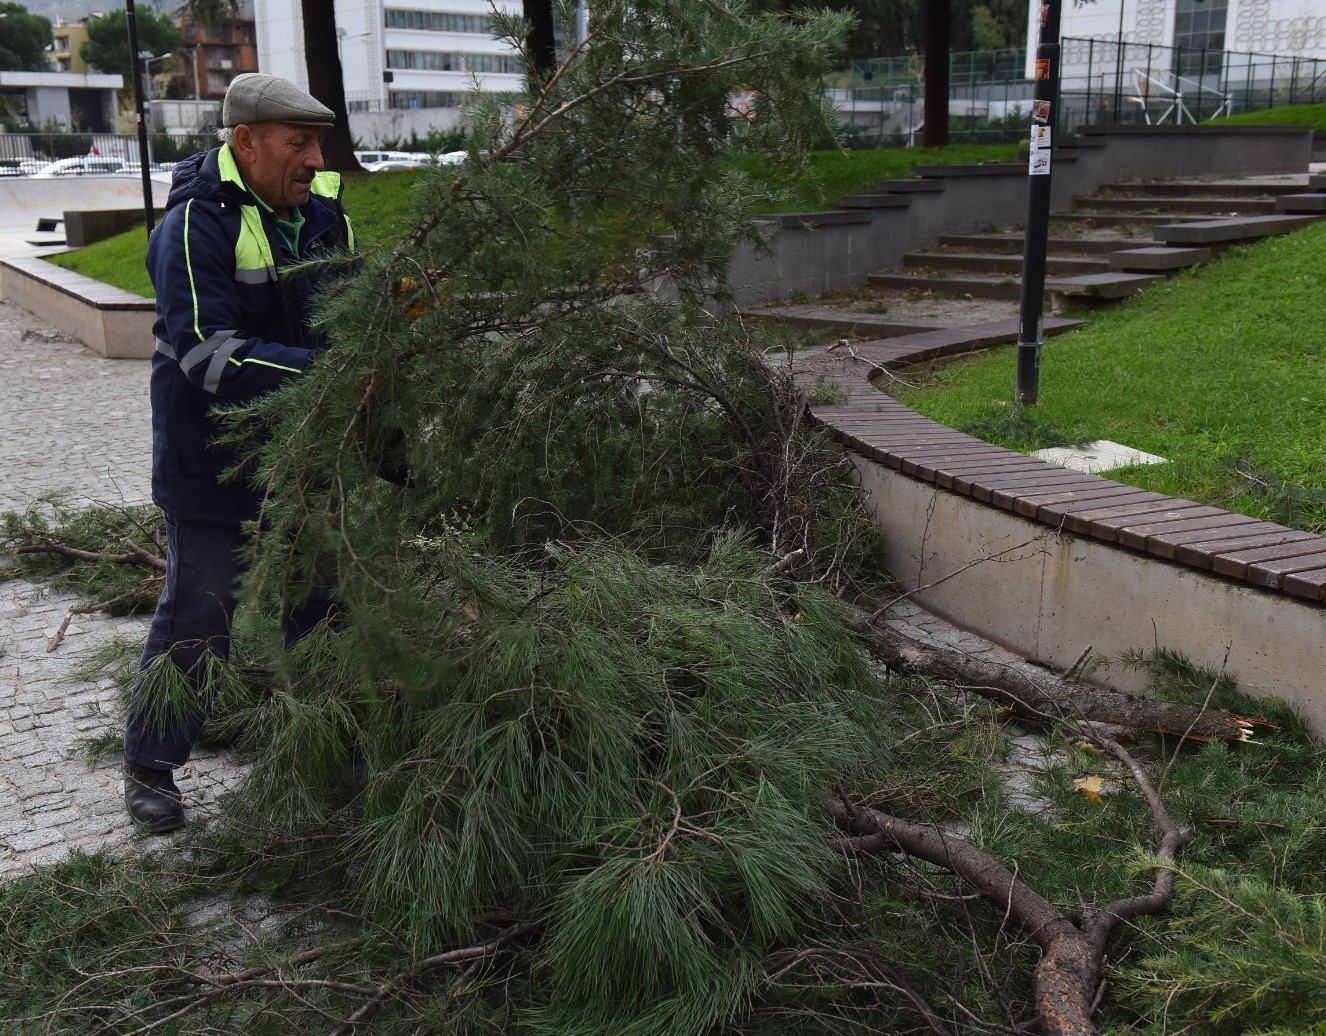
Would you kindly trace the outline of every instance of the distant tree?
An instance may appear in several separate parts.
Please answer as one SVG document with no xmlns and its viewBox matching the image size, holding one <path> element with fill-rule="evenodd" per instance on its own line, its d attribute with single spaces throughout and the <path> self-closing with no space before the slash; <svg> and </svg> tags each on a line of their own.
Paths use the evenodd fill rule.
<svg viewBox="0 0 1326 1036">
<path fill-rule="evenodd" d="M 4 1 L 0 7 L 0 44 L 0 70 L 15 71 L 46 71 L 51 68 L 45 49 L 52 41 L 51 22 L 43 16 L 31 14 L 20 4 Z"/>
<path fill-rule="evenodd" d="M 92 21 L 88 24 L 88 40 L 80 47 L 80 55 L 86 63 L 104 73 L 123 75 L 127 87 L 132 86 L 133 64 L 128 40 L 126 11 L 120 8 Z M 157 55 L 174 52 L 181 44 L 182 38 L 168 16 L 155 14 L 147 5 L 135 4 L 139 49 Z"/>
</svg>

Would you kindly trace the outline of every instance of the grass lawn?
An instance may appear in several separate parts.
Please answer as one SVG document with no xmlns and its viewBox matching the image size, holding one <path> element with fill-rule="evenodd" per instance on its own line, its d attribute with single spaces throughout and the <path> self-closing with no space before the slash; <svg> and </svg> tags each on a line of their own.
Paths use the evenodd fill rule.
<svg viewBox="0 0 1326 1036">
<path fill-rule="evenodd" d="M 839 196 L 872 187 L 877 180 L 910 176 L 915 166 L 934 164 L 972 164 L 985 161 L 1010 161 L 1017 157 L 1019 145 L 980 145 L 930 149 L 900 149 L 848 152 L 817 152 L 813 157 L 814 175 L 797 182 L 794 200 L 780 208 L 784 211 L 812 210 L 833 207 Z M 359 236 L 380 241 L 400 229 L 397 224 L 406 209 L 407 195 L 417 176 L 412 170 L 346 178 L 345 203 Z M 85 248 L 49 259 L 53 263 L 148 298 L 155 296 L 144 267 L 145 239 L 141 229 L 135 229 Z M 758 179 L 762 173 L 753 164 L 745 170 Z"/>
<path fill-rule="evenodd" d="M 1298 125 L 1307 126 L 1319 133 L 1326 133 L 1326 104 L 1312 104 L 1280 107 L 1207 120 L 1210 124 L 1249 125 Z"/>
<path fill-rule="evenodd" d="M 134 229 L 76 251 L 51 257 L 48 261 L 148 298 L 155 296 L 144 265 L 146 240 L 141 228 Z M 412 170 L 392 173 L 379 173 L 347 178 L 344 199 L 357 234 L 365 238 L 380 239 L 394 232 L 396 222 L 406 209 L 407 196 L 417 176 Z"/>
<path fill-rule="evenodd" d="M 1104 438 L 1169 458 L 1170 463 L 1111 471 L 1110 479 L 1318 532 L 1326 531 L 1326 282 L 1326 223 L 1287 236 L 1236 249 L 1209 266 L 1148 288 L 1142 295 L 1096 316 L 1084 330 L 1048 339 L 1043 352 L 1038 406 L 1014 406 L 1015 349 L 996 350 L 904 375 L 921 390 L 895 390 L 896 396 L 928 417 L 1020 451 Z"/>
</svg>

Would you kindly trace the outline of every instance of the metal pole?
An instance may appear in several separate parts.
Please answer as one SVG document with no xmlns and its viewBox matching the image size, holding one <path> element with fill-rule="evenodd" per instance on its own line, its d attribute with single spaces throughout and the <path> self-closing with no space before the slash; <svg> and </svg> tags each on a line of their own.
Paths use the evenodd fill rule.
<svg viewBox="0 0 1326 1036">
<path fill-rule="evenodd" d="M 1123 66 L 1125 58 L 1124 43 L 1124 27 L 1126 0 L 1120 0 L 1118 36 L 1116 47 L 1116 64 L 1115 87 L 1113 104 L 1114 114 L 1113 120 L 1116 124 L 1120 122 L 1119 112 L 1122 105 L 1122 82 Z"/>
<path fill-rule="evenodd" d="M 1043 339 L 1043 303 L 1051 194 L 1052 137 L 1057 116 L 1060 52 L 1059 38 L 1061 0 L 1042 0 L 1039 42 L 1036 53 L 1029 167 L 1029 198 L 1022 277 L 1015 401 L 1023 405 L 1034 405 L 1038 400 L 1040 356 Z"/>
<path fill-rule="evenodd" d="M 143 95 L 141 62 L 139 51 L 134 0 L 126 0 L 128 36 L 132 67 L 137 127 L 140 157 L 140 165 L 146 232 L 149 236 L 154 226 L 154 212 L 150 174 L 150 163 Z"/>
</svg>

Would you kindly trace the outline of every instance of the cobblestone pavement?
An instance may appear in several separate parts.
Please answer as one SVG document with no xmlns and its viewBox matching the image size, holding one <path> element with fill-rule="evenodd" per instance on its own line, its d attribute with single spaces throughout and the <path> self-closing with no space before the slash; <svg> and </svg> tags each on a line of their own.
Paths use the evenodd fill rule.
<svg viewBox="0 0 1326 1036">
<path fill-rule="evenodd" d="M 145 620 L 79 616 L 55 651 L 46 650 L 74 598 L 20 580 L 0 581 L 0 879 L 18 876 L 37 864 L 56 862 L 75 850 L 150 846 L 162 839 L 137 837 L 124 813 L 118 757 L 88 759 L 78 742 L 120 730 L 117 692 L 109 678 L 79 679 L 77 666 L 91 650 L 115 638 L 137 643 L 145 635 Z M 147 397 L 148 361 L 103 359 L 12 304 L 0 300 L 0 414 L 4 415 L 0 446 L 0 510 L 24 510 L 41 492 L 65 487 L 76 501 L 136 504 L 150 499 L 150 423 Z M 200 751 L 176 776 L 191 816 L 199 816 L 241 773 L 222 753 Z M 996 653 L 1012 665 L 1026 664 L 984 641 L 958 629 L 906 602 L 890 613 L 908 635 L 929 637 L 977 654 Z"/>
<path fill-rule="evenodd" d="M 0 878 L 18 875 L 34 864 L 56 861 L 72 851 L 138 843 L 123 808 L 118 758 L 89 760 L 78 751 L 78 741 L 119 729 L 117 694 L 109 679 L 77 680 L 73 672 L 90 650 L 114 638 L 140 642 L 146 628 L 144 620 L 87 616 L 72 624 L 55 652 L 46 650 L 74 598 L 18 580 L 0 581 Z M 24 509 L 45 490 L 69 489 L 73 501 L 136 504 L 150 499 L 150 419 L 147 397 L 148 361 L 105 360 L 9 302 L 0 300 L 0 414 L 4 415 L 0 444 L 0 511 Z M 222 755 L 201 752 L 180 775 L 179 785 L 195 811 L 237 774 Z"/>
</svg>

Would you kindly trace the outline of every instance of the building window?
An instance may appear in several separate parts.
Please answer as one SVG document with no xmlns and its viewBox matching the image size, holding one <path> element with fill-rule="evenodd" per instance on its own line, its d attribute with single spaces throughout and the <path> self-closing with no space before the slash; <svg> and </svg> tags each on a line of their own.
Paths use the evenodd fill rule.
<svg viewBox="0 0 1326 1036">
<path fill-rule="evenodd" d="M 493 18 L 488 15 L 457 14 L 432 11 L 395 9 L 387 8 L 385 12 L 385 28 L 492 35 L 494 26 Z"/>
<path fill-rule="evenodd" d="M 1219 75 L 1222 67 L 1228 0 L 1177 0 L 1174 40 L 1175 52 L 1174 71 L 1183 76 Z"/>
<path fill-rule="evenodd" d="M 394 109 L 410 109 L 448 107 L 458 107 L 464 104 L 469 95 L 457 92 L 443 91 L 425 91 L 391 91 L 389 97 L 389 106 Z"/>
<path fill-rule="evenodd" d="M 481 54 L 464 54 L 434 51 L 387 50 L 387 67 L 391 69 L 477 73 L 521 74 L 523 67 L 518 57 L 511 55 Z"/>
</svg>

